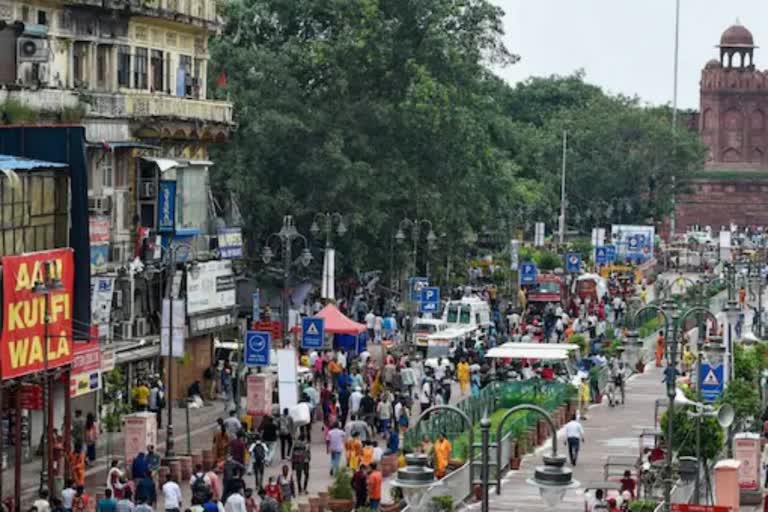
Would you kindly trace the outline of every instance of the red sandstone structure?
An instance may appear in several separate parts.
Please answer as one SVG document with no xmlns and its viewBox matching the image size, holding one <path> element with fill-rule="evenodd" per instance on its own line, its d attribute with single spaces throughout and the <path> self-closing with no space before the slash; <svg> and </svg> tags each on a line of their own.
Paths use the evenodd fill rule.
<svg viewBox="0 0 768 512">
<path fill-rule="evenodd" d="M 740 226 L 768 226 L 768 130 L 766 126 L 768 111 L 768 71 L 755 70 L 754 52 L 757 47 L 749 30 L 738 23 L 725 31 L 718 46 L 720 58 L 708 61 L 702 71 L 700 86 L 700 100 L 699 131 L 702 141 L 708 148 L 706 167 L 690 183 L 690 194 L 679 197 L 676 211 L 678 232 L 683 232 L 695 226 L 699 227 L 709 225 L 717 231 L 722 225 L 734 223 Z"/>
</svg>

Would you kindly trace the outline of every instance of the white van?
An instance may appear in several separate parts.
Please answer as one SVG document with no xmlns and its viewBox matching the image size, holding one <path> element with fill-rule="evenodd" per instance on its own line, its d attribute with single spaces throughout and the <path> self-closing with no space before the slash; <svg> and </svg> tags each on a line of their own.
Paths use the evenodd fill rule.
<svg viewBox="0 0 768 512">
<path fill-rule="evenodd" d="M 416 345 L 423 348 L 427 347 L 428 339 L 429 336 L 440 332 L 446 329 L 447 325 L 442 319 L 436 318 L 417 318 L 413 327 L 413 338 Z"/>
<path fill-rule="evenodd" d="M 472 337 L 477 341 L 485 339 L 492 325 L 489 304 L 482 299 L 475 297 L 465 297 L 460 300 L 449 301 L 444 309 L 443 315 L 443 319 L 449 328 L 454 327 L 471 327 L 475 332 Z"/>
</svg>

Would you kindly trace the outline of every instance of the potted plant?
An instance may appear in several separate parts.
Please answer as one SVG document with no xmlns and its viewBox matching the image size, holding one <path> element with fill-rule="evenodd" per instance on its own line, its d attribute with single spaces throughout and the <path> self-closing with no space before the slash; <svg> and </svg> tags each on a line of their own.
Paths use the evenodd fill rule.
<svg viewBox="0 0 768 512">
<path fill-rule="evenodd" d="M 329 496 L 327 506 L 331 512 L 351 512 L 354 508 L 354 494 L 352 486 L 352 480 L 350 472 L 346 469 L 339 469 L 335 474 L 333 483 L 329 488 Z"/>
<path fill-rule="evenodd" d="M 454 508 L 454 501 L 452 496 L 434 496 L 432 500 L 430 509 L 435 512 L 453 512 Z"/>
</svg>

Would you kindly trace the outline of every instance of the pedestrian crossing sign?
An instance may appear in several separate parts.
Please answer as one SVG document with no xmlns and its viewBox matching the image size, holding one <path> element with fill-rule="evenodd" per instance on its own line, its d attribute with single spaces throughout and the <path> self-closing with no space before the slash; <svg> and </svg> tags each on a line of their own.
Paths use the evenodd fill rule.
<svg viewBox="0 0 768 512">
<path fill-rule="evenodd" d="M 722 364 L 716 366 L 709 363 L 702 362 L 699 374 L 701 389 L 701 395 L 704 401 L 709 402 L 714 402 L 722 395 L 724 388 L 724 368 Z"/>
<path fill-rule="evenodd" d="M 320 317 L 306 317 L 302 319 L 302 328 L 301 347 L 305 349 L 321 349 L 324 345 L 324 319 Z"/>
</svg>

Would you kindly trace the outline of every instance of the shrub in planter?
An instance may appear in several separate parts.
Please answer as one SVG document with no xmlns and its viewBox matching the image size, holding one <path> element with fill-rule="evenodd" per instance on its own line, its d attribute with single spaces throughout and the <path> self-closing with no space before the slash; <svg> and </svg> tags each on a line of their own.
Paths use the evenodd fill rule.
<svg viewBox="0 0 768 512">
<path fill-rule="evenodd" d="M 430 509 L 435 512 L 452 512 L 454 509 L 454 502 L 452 496 L 434 496 L 432 500 Z"/>
<path fill-rule="evenodd" d="M 351 512 L 354 508 L 354 492 L 352 486 L 352 482 L 351 473 L 346 469 L 339 469 L 335 475 L 333 483 L 329 488 L 329 496 L 327 506 L 332 512 Z"/>
</svg>

